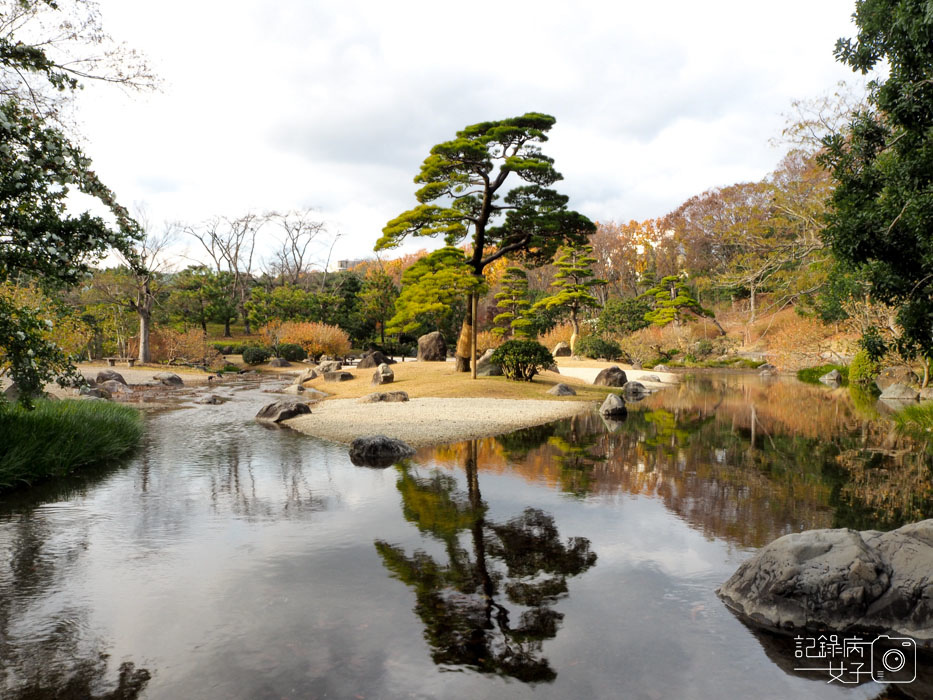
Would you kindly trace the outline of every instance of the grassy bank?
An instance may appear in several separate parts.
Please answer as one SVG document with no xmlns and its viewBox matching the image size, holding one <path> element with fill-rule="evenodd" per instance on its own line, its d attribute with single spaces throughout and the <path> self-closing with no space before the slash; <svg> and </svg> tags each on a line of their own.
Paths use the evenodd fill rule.
<svg viewBox="0 0 933 700">
<path fill-rule="evenodd" d="M 3 437 L 0 447 L 0 490 L 31 483 L 47 478 L 66 475 L 79 468 L 112 460 L 129 452 L 138 442 L 142 434 L 142 423 L 139 413 L 133 408 L 108 402 L 77 400 L 49 401 L 37 401 L 35 410 L 27 411 L 17 405 L 0 406 L 0 433 Z"/>
<path fill-rule="evenodd" d="M 833 370 L 838 370 L 842 378 L 842 386 L 848 385 L 848 373 L 849 369 L 847 365 L 827 364 L 824 365 L 802 369 L 797 372 L 797 378 L 801 381 L 813 384 L 819 384 L 819 378 Z"/>
</svg>

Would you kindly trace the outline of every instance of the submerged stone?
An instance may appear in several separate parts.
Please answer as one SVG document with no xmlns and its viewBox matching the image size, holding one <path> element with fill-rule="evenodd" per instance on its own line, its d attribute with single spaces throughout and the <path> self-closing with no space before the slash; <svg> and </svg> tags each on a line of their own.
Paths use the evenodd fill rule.
<svg viewBox="0 0 933 700">
<path fill-rule="evenodd" d="M 382 435 L 373 435 L 360 437 L 353 440 L 350 447 L 349 456 L 352 463 L 357 466 L 365 466 L 382 468 L 391 466 L 398 461 L 414 454 L 415 450 L 406 443 L 400 440 Z"/>
</svg>

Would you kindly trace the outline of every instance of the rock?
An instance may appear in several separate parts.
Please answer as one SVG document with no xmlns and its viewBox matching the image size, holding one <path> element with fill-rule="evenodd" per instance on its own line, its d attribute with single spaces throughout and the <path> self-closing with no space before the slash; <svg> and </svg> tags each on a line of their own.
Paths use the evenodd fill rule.
<svg viewBox="0 0 933 700">
<path fill-rule="evenodd" d="M 546 368 L 546 371 L 555 372 L 553 373 L 560 374 L 559 368 L 557 364 L 555 363 Z"/>
<path fill-rule="evenodd" d="M 632 362 L 632 368 L 637 370 L 641 370 L 643 366 L 642 365 L 641 361 L 637 360 L 636 360 Z"/>
<path fill-rule="evenodd" d="M 293 382 L 293 384 L 299 385 L 303 385 L 305 382 L 310 381 L 320 376 L 319 372 L 314 368 L 308 368 L 299 373 Z"/>
<path fill-rule="evenodd" d="M 214 394 L 210 394 L 200 398 L 195 401 L 195 403 L 205 405 L 218 405 L 224 403 L 224 399 Z"/>
<path fill-rule="evenodd" d="M 879 398 L 883 400 L 894 400 L 913 401 L 917 399 L 919 395 L 919 389 L 904 384 L 896 383 L 888 386 L 884 389 Z"/>
<path fill-rule="evenodd" d="M 352 380 L 354 375 L 346 371 L 331 371 L 323 373 L 324 380 L 327 382 L 340 382 Z"/>
<path fill-rule="evenodd" d="M 390 365 L 396 362 L 378 350 L 369 352 L 364 353 L 357 367 L 362 369 L 369 368 L 374 368 L 383 364 Z"/>
<path fill-rule="evenodd" d="M 601 370 L 593 381 L 593 385 L 615 387 L 621 387 L 626 383 L 627 379 L 625 372 L 617 366 L 614 366 Z"/>
<path fill-rule="evenodd" d="M 762 378 L 771 378 L 776 376 L 776 372 L 770 369 L 764 369 L 759 372 L 759 376 Z"/>
<path fill-rule="evenodd" d="M 350 446 L 349 455 L 351 461 L 355 466 L 387 467 L 406 457 L 412 456 L 416 452 L 411 446 L 399 440 L 381 435 L 373 435 L 354 439 Z"/>
<path fill-rule="evenodd" d="M 486 377 L 491 376 L 502 376 L 503 372 L 500 366 L 492 362 L 490 358 L 496 350 L 490 348 L 485 351 L 482 356 L 477 359 L 476 372 L 477 376 L 482 376 Z"/>
<path fill-rule="evenodd" d="M 646 397 L 649 393 L 646 387 L 640 382 L 636 381 L 627 381 L 622 388 L 625 401 L 637 401 Z"/>
<path fill-rule="evenodd" d="M 383 363 L 379 365 L 376 371 L 374 372 L 371 383 L 374 385 L 378 385 L 390 383 L 394 381 L 394 373 L 388 364 Z"/>
<path fill-rule="evenodd" d="M 662 383 L 661 379 L 658 375 L 652 374 L 651 375 L 647 375 L 642 378 L 644 382 L 645 381 L 657 383 Z"/>
<path fill-rule="evenodd" d="M 256 416 L 256 420 L 267 422 L 277 423 L 299 415 L 310 414 L 311 410 L 310 406 L 305 402 L 295 398 L 286 398 L 267 405 L 260 410 Z"/>
<path fill-rule="evenodd" d="M 96 377 L 96 383 L 100 384 L 107 381 L 115 381 L 125 385 L 127 384 L 125 380 L 121 374 L 113 370 L 101 370 Z"/>
<path fill-rule="evenodd" d="M 822 529 L 783 536 L 765 547 L 743 564 L 717 592 L 731 610 L 753 624 L 786 631 L 811 629 L 851 632 L 860 631 L 912 637 L 920 644 L 933 646 L 933 520 L 924 520 L 889 532 Z"/>
<path fill-rule="evenodd" d="M 550 395 L 561 396 L 575 396 L 576 394 L 575 390 L 571 387 L 563 383 L 558 383 L 553 387 L 546 392 Z"/>
<path fill-rule="evenodd" d="M 277 357 L 274 357 L 269 360 L 268 366 L 271 367 L 281 368 L 284 367 L 290 367 L 291 363 L 285 359 Z"/>
<path fill-rule="evenodd" d="M 132 390 L 124 383 L 114 380 L 107 380 L 105 381 L 98 381 L 97 388 L 106 390 L 111 396 L 115 394 L 125 394 L 132 393 Z"/>
<path fill-rule="evenodd" d="M 653 367 L 654 371 L 665 372 L 669 372 L 670 370 L 666 365 L 662 364 L 658 364 Z"/>
<path fill-rule="evenodd" d="M 403 391 L 392 391 L 390 392 L 375 392 L 364 396 L 358 399 L 358 403 L 398 402 L 405 402 L 409 401 L 409 397 L 407 393 Z"/>
<path fill-rule="evenodd" d="M 437 331 L 423 335 L 418 338 L 418 346 L 417 361 L 446 361 L 447 351 L 446 343 L 441 333 Z"/>
<path fill-rule="evenodd" d="M 604 416 L 617 417 L 622 417 L 627 415 L 627 409 L 623 399 L 619 394 L 609 393 L 599 410 L 600 414 Z"/>
<path fill-rule="evenodd" d="M 567 357 L 571 356 L 571 348 L 569 344 L 565 342 L 561 341 L 556 344 L 553 349 L 551 353 L 553 357 Z"/>
<path fill-rule="evenodd" d="M 20 392 L 15 382 L 8 387 L 4 390 L 3 394 L 6 401 L 13 403 L 19 400 Z"/>
<path fill-rule="evenodd" d="M 95 387 L 83 386 L 77 389 L 78 395 L 83 397 L 103 399 L 111 399 L 111 393 L 105 389 L 100 387 Z"/>
<path fill-rule="evenodd" d="M 161 372 L 153 376 L 153 379 L 158 380 L 162 384 L 168 386 L 182 386 L 184 382 L 180 376 L 174 373 L 168 372 Z"/>
<path fill-rule="evenodd" d="M 305 391 L 302 395 L 305 399 L 311 402 L 316 402 L 321 400 L 331 395 L 329 394 L 311 387 L 305 387 Z"/>
<path fill-rule="evenodd" d="M 884 368 L 875 379 L 875 383 L 882 392 L 893 384 L 915 385 L 919 383 L 919 378 L 913 371 L 906 367 L 901 366 Z"/>
<path fill-rule="evenodd" d="M 918 397 L 920 401 L 926 401 L 933 400 L 933 386 L 929 386 L 919 391 L 919 397 Z"/>
<path fill-rule="evenodd" d="M 769 363 L 765 363 L 758 366 L 757 369 L 760 371 L 765 371 L 765 370 L 773 372 L 777 370 L 777 367 Z"/>
<path fill-rule="evenodd" d="M 283 393 L 291 395 L 302 395 L 305 391 L 305 387 L 299 384 L 293 384 L 283 389 Z"/>
<path fill-rule="evenodd" d="M 336 372 L 340 371 L 342 367 L 342 362 L 334 360 L 330 360 L 328 361 L 322 361 L 318 367 L 318 372 L 322 375 L 329 373 Z"/>
<path fill-rule="evenodd" d="M 829 386 L 839 387 L 842 382 L 842 376 L 838 370 L 834 369 L 829 372 L 819 377 L 819 381 Z"/>
</svg>

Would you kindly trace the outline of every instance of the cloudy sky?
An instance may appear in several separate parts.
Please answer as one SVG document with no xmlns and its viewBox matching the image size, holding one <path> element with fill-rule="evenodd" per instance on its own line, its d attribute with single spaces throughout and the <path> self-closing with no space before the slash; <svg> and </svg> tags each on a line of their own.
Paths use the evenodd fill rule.
<svg viewBox="0 0 933 700">
<path fill-rule="evenodd" d="M 781 151 L 768 143 L 780 131 L 793 99 L 817 97 L 853 75 L 831 56 L 836 38 L 852 35 L 854 0 L 785 0 L 780 3 L 722 0 L 530 2 L 474 0 L 470 3 L 283 0 L 261 2 L 250 0 L 101 0 L 103 19 L 111 34 L 146 53 L 165 84 L 160 94 L 128 97 L 113 88 L 88 88 L 80 99 L 79 115 L 97 171 L 125 203 L 145 203 L 153 220 L 199 221 L 214 215 L 236 216 L 245 212 L 314 207 L 337 240 L 334 259 L 367 256 L 386 221 L 414 205 L 412 179 L 433 144 L 449 139 L 464 125 L 540 110 L 558 118 L 546 150 L 566 179 L 558 187 L 571 197 L 571 206 L 597 221 L 641 219 L 662 215 L 708 187 L 764 177 L 778 161 Z"/>
</svg>

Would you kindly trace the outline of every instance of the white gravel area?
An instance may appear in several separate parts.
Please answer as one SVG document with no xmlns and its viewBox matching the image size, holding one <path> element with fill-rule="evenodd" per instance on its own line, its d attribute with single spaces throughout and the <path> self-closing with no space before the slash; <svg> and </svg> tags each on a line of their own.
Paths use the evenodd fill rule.
<svg viewBox="0 0 933 700">
<path fill-rule="evenodd" d="M 407 402 L 389 403 L 360 403 L 355 399 L 332 399 L 312 405 L 312 413 L 285 422 L 289 427 L 312 436 L 348 444 L 356 437 L 379 434 L 402 440 L 415 447 L 453 442 L 496 435 L 569 417 L 594 409 L 595 403 L 575 401 L 523 400 L 469 398 L 417 398 Z"/>
</svg>

